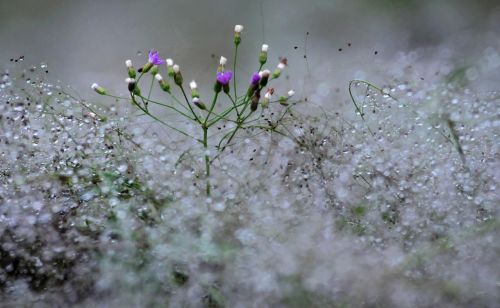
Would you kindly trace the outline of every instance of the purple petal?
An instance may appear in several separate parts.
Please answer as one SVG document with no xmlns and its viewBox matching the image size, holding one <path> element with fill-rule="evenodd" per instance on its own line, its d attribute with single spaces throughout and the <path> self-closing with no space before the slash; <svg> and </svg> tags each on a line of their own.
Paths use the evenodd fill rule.
<svg viewBox="0 0 500 308">
<path fill-rule="evenodd" d="M 233 75 L 232 71 L 227 71 L 223 72 L 218 72 L 217 75 L 217 80 L 220 84 L 225 85 L 227 85 L 231 79 Z"/>
<path fill-rule="evenodd" d="M 160 53 L 154 50 L 150 50 L 149 53 L 149 62 L 155 65 L 160 65 L 164 63 L 164 61 L 159 54 Z"/>
<path fill-rule="evenodd" d="M 259 82 L 261 78 L 259 74 L 260 73 L 254 73 L 252 76 L 251 80 L 251 84 L 253 85 L 257 85 Z"/>
</svg>

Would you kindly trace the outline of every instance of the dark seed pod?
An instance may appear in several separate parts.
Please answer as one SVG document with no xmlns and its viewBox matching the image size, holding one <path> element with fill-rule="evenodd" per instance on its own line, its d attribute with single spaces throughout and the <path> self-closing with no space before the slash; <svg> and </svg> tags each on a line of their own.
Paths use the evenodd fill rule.
<svg viewBox="0 0 500 308">
<path fill-rule="evenodd" d="M 251 106 L 250 104 L 251 111 L 255 111 L 257 110 L 260 98 L 260 92 L 258 91 L 256 92 L 255 92 L 251 99 Z"/>
</svg>

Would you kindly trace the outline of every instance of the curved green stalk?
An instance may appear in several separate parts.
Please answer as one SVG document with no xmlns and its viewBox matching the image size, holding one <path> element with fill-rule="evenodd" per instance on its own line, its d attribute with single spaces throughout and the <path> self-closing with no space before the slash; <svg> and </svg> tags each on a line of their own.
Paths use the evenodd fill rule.
<svg viewBox="0 0 500 308">
<path fill-rule="evenodd" d="M 133 104 L 137 107 L 147 115 L 155 120 L 160 123 L 174 130 L 183 135 L 199 141 L 199 140 L 185 132 L 163 121 L 157 117 L 153 115 L 147 110 L 144 108 L 138 103 L 137 102 L 133 93 L 131 93 L 131 97 Z"/>
<path fill-rule="evenodd" d="M 188 98 L 182 85 L 179 86 L 185 99 L 186 103 L 188 106 L 190 110 L 195 118 L 196 121 L 201 124 L 201 122 L 198 116 L 195 111 L 194 111 Z"/>
<path fill-rule="evenodd" d="M 175 111 L 181 115 L 193 121 L 195 121 L 196 120 L 189 115 L 183 112 L 172 106 L 158 102 L 152 100 L 144 97 L 140 95 L 136 95 L 138 96 L 142 98 L 142 99 L 146 99 L 146 101 L 151 103 L 165 107 L 171 109 Z"/>
</svg>

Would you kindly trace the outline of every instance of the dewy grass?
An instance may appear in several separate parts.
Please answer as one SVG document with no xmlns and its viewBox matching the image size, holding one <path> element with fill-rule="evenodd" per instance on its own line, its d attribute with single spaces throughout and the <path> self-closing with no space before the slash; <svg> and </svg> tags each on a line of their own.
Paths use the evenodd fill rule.
<svg viewBox="0 0 500 308">
<path fill-rule="evenodd" d="M 326 108 L 315 116 L 297 112 L 288 96 L 295 94 L 283 92 L 283 101 L 264 89 L 252 114 L 252 100 L 246 97 L 245 77 L 238 76 L 240 87 L 234 96 L 234 75 L 229 79 L 226 68 L 212 75 L 222 88 L 207 95 L 198 82 L 183 81 L 180 68 L 169 58 L 165 67 L 152 65 L 147 73 L 140 73 L 126 60 L 130 96 L 115 95 L 96 84 L 95 89 L 115 98 L 112 103 L 100 105 L 68 93 L 67 88 L 50 83 L 44 69 L 33 73 L 18 64 L 0 80 L 0 302 L 5 306 L 161 307 L 268 306 L 291 307 L 371 306 L 376 307 L 496 307 L 499 301 L 498 284 L 499 219 L 498 202 L 498 92 L 485 94 L 472 86 L 467 91 L 449 87 L 444 75 L 417 81 L 393 73 L 411 64 L 420 78 L 421 62 L 385 62 L 383 91 L 400 100 L 398 104 L 375 88 L 360 82 L 360 99 L 353 82 L 353 94 L 375 136 L 369 134 L 364 122 L 354 113 L 347 86 L 326 101 L 308 91 L 310 107 L 318 103 Z M 210 202 L 206 202 L 205 167 L 202 125 L 210 112 L 215 94 L 218 98 L 207 123 L 219 121 L 207 130 L 211 184 Z M 438 129 L 460 144 L 469 168 L 465 168 L 448 141 L 438 133 Z M 262 67 L 262 74 L 253 74 L 249 85 L 260 87 L 261 76 L 275 73 Z M 329 78 L 315 70 L 310 83 L 324 82 Z M 163 108 L 177 116 L 173 121 L 154 112 Z M 440 57 L 435 69 L 449 66 L 449 61 Z M 258 65 L 266 57 L 267 47 L 262 45 Z M 251 115 L 237 130 L 237 120 Z M 189 105 L 176 82 L 182 82 Z M 150 130 L 143 120 L 159 124 Z M 230 96 L 223 91 L 228 80 Z M 267 110 L 262 104 L 267 96 L 269 103 Z M 131 106 L 133 96 L 140 107 Z M 191 108 L 203 123 L 197 123 Z M 229 65 L 223 57 L 218 65 Z M 171 99 L 169 90 L 179 93 Z"/>
<path fill-rule="evenodd" d="M 370 134 L 374 136 L 375 134 L 370 127 L 366 122 L 365 115 L 363 108 L 356 100 L 353 93 L 353 87 L 361 84 L 366 85 L 366 93 L 364 96 L 366 97 L 370 88 L 372 88 L 381 94 L 391 99 L 395 102 L 410 110 L 412 113 L 418 117 L 418 113 L 414 110 L 407 104 L 402 102 L 396 97 L 392 95 L 383 89 L 370 82 L 363 80 L 351 80 L 348 87 L 349 95 L 357 113 L 365 124 Z M 463 163 L 465 164 L 465 156 L 461 145 L 460 144 L 459 139 L 454 128 L 454 122 L 449 119 L 449 115 L 445 115 L 441 116 L 442 120 L 448 128 L 449 135 L 439 129 L 435 125 L 431 125 L 432 129 L 439 133 L 447 142 L 453 145 L 460 157 Z"/>
<path fill-rule="evenodd" d="M 186 93 L 184 86 L 184 79 L 179 65 L 174 63 L 172 59 L 163 60 L 158 52 L 154 50 L 150 51 L 147 63 L 136 71 L 133 66 L 131 60 L 125 60 L 128 74 L 126 81 L 131 98 L 122 98 L 108 93 L 106 89 L 95 83 L 91 86 L 98 94 L 115 98 L 130 100 L 145 115 L 180 134 L 197 140 L 204 150 L 206 185 L 205 191 L 207 196 L 211 196 L 210 171 L 213 161 L 220 156 L 231 143 L 239 131 L 253 128 L 285 134 L 278 129 L 282 119 L 296 103 L 291 101 L 291 97 L 296 93 L 292 90 L 287 91 L 277 99 L 272 99 L 276 90 L 270 86 L 272 81 L 279 78 L 287 63 L 286 58 L 282 58 L 273 72 L 263 68 L 267 62 L 268 44 L 263 44 L 258 58 L 259 66 L 257 72 L 252 75 L 247 90 L 242 95 L 238 95 L 237 71 L 236 73 L 238 49 L 242 41 L 243 26 L 237 24 L 234 29 L 234 52 L 233 71 L 226 70 L 227 59 L 222 55 L 216 73 L 213 97 L 207 105 L 201 97 L 196 81 L 192 80 L 189 84 L 190 92 L 190 99 Z M 148 107 L 150 103 L 158 105 L 176 112 L 178 116 L 184 118 L 201 129 L 202 133 L 197 137 L 151 113 Z M 261 113 L 256 112 L 259 108 L 266 109 L 272 104 L 284 105 L 282 114 L 275 123 L 260 124 Z M 155 78 L 158 85 L 176 104 L 171 104 L 151 99 Z M 221 135 L 210 135 L 212 127 L 222 121 L 232 122 L 235 126 Z M 144 81 L 148 72 L 151 72 L 151 81 L 146 97 L 142 93 L 140 80 Z M 170 82 L 174 83 L 180 90 L 183 95 L 179 98 L 172 93 Z M 166 64 L 168 80 L 163 78 L 158 70 Z M 215 155 L 212 155 L 210 141 L 216 139 Z M 222 94 L 229 99 L 230 104 L 223 104 L 220 100 Z M 216 112 L 216 106 L 222 106 L 222 111 Z M 233 83 L 233 94 L 230 90 L 231 79 Z"/>
</svg>

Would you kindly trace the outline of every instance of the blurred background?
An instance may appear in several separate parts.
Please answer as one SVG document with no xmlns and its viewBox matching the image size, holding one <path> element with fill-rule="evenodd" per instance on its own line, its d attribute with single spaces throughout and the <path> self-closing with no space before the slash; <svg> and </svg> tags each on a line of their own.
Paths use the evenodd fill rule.
<svg viewBox="0 0 500 308">
<path fill-rule="evenodd" d="M 499 38 L 489 32 L 500 27 L 500 1 L 496 0 L 376 0 L 216 0 L 206 1 L 184 0 L 148 0 L 144 1 L 118 0 L 95 1 L 91 0 L 0 0 L 0 62 L 4 68 L 10 60 L 24 56 L 28 64 L 47 63 L 50 76 L 72 85 L 83 93 L 90 92 L 89 85 L 96 81 L 109 88 L 124 90 L 125 59 L 132 58 L 136 66 L 144 64 L 148 48 L 154 48 L 160 51 L 163 57 L 170 57 L 181 66 L 186 79 L 211 80 L 221 54 L 232 60 L 232 32 L 235 24 L 245 25 L 239 67 L 240 71 L 250 74 L 256 65 L 261 43 L 270 44 L 270 66 L 274 67 L 281 55 L 289 58 L 291 72 L 301 75 L 306 72 L 329 82 L 321 86 L 323 92 L 346 85 L 349 79 L 371 77 L 376 79 L 377 71 L 383 72 L 385 63 L 393 61 L 401 52 L 434 47 L 454 40 L 459 43 L 464 58 L 483 52 L 487 47 L 487 41 L 496 38 L 497 45 Z"/>
</svg>

